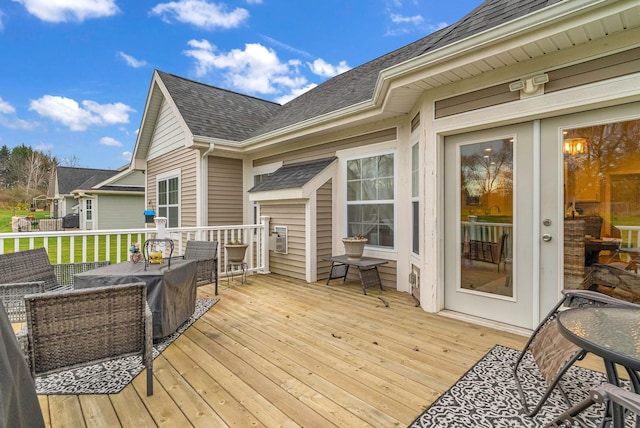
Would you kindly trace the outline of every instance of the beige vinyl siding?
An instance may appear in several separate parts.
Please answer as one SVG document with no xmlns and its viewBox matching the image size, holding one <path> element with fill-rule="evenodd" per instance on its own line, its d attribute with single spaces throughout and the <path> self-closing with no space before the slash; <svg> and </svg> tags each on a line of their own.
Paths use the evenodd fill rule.
<svg viewBox="0 0 640 428">
<path fill-rule="evenodd" d="M 332 226 L 332 180 L 330 180 L 317 190 L 316 217 L 316 236 L 317 258 L 317 275 L 318 279 L 325 279 L 329 277 L 331 262 L 323 261 L 323 257 L 327 257 L 332 255 L 332 237 L 333 233 Z"/>
<path fill-rule="evenodd" d="M 640 71 L 640 47 L 630 50 L 551 71 L 546 72 L 549 77 L 549 82 L 545 84 L 545 93 L 550 93 L 634 73 Z M 508 83 L 504 83 L 499 85 L 460 95 L 436 101 L 435 106 L 435 119 L 505 103 L 520 100 L 520 91 L 510 91 Z"/>
<path fill-rule="evenodd" d="M 136 195 L 100 195 L 97 202 L 98 210 L 98 220 L 99 224 L 94 228 L 99 229 L 117 229 L 140 228 L 144 227 L 144 208 L 145 210 L 144 196 Z"/>
<path fill-rule="evenodd" d="M 111 185 L 128 186 L 139 186 L 144 188 L 145 177 L 142 171 L 134 171 L 109 184 Z"/>
<path fill-rule="evenodd" d="M 288 226 L 288 254 L 281 254 L 270 251 L 269 256 L 270 272 L 281 274 L 306 281 L 305 221 L 305 204 L 301 203 L 294 204 L 271 204 L 261 205 L 261 214 L 270 217 L 270 224 L 272 231 L 274 226 Z"/>
<path fill-rule="evenodd" d="M 155 159 L 159 157 L 163 157 L 168 153 L 180 147 L 184 146 L 185 134 L 176 115 L 165 98 L 162 102 L 161 110 L 153 132 L 152 140 L 147 158 L 149 160 Z"/>
<path fill-rule="evenodd" d="M 255 167 L 281 161 L 286 164 L 324 158 L 327 157 L 335 156 L 337 150 L 341 150 L 345 149 L 394 140 L 397 138 L 397 131 L 395 127 L 353 137 L 339 140 L 338 140 L 302 149 L 292 150 L 288 152 L 253 160 L 253 167 Z"/>
<path fill-rule="evenodd" d="M 208 225 L 213 226 L 232 225 L 243 224 L 243 165 L 242 160 L 236 159 L 225 158 L 214 156 L 209 156 L 208 161 Z"/>
<path fill-rule="evenodd" d="M 147 166 L 147 191 L 148 199 L 152 200 L 155 208 L 157 209 L 156 179 L 159 174 L 180 169 L 180 227 L 187 227 L 196 226 L 196 212 L 197 208 L 196 203 L 196 164 L 198 161 L 198 152 L 190 149 L 180 148 L 164 155 L 164 156 L 148 161 Z"/>
<path fill-rule="evenodd" d="M 549 81 L 545 86 L 545 92 L 548 93 L 617 77 L 629 74 L 636 73 L 640 70 L 640 48 L 635 48 L 630 50 L 594 60 L 589 61 L 560 69 L 548 72 L 549 77 Z"/>
</svg>

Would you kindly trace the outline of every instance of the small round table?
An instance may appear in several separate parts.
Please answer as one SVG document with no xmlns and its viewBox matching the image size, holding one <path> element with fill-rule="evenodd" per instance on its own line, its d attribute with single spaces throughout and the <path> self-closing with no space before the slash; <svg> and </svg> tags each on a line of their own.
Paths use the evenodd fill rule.
<svg viewBox="0 0 640 428">
<path fill-rule="evenodd" d="M 616 365 L 624 366 L 632 381 L 632 388 L 638 393 L 637 389 L 640 384 L 640 380 L 636 371 L 640 369 L 640 310 L 638 309 L 610 306 L 606 307 L 597 307 L 592 306 L 566 310 L 559 313 L 557 317 L 558 329 L 563 336 L 583 349 L 603 358 L 607 376 L 608 382 L 619 387 L 619 380 Z M 621 407 L 614 404 L 612 414 L 614 421 L 614 427 L 623 426 L 623 413 Z"/>
</svg>

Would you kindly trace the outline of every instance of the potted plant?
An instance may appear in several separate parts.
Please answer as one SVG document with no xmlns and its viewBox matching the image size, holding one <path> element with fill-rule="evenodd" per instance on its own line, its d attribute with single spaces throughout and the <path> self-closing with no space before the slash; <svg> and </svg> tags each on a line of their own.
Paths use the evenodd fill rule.
<svg viewBox="0 0 640 428">
<path fill-rule="evenodd" d="M 249 246 L 240 239 L 234 239 L 234 240 L 226 244 L 225 247 L 227 254 L 227 263 L 241 263 L 244 261 L 246 249 Z"/>
<path fill-rule="evenodd" d="M 362 256 L 365 246 L 368 240 L 364 235 L 359 234 L 353 236 L 342 238 L 343 243 L 345 248 L 345 254 L 349 260 L 359 260 Z"/>
</svg>

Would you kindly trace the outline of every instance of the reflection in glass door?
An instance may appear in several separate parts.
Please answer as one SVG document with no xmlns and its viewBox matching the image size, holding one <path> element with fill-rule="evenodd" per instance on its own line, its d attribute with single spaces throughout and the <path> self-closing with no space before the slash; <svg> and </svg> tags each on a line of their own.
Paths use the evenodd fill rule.
<svg viewBox="0 0 640 428">
<path fill-rule="evenodd" d="M 459 149 L 460 193 L 459 214 L 461 233 L 460 281 L 459 288 L 479 293 L 488 293 L 508 297 L 514 297 L 512 274 L 512 259 L 514 164 L 513 138 L 461 145 Z"/>
<path fill-rule="evenodd" d="M 563 130 L 564 198 L 564 288 L 597 288 L 609 294 L 625 292 L 615 285 L 627 282 L 640 282 L 637 265 L 640 246 L 640 134 L 640 120 L 631 120 Z"/>
</svg>

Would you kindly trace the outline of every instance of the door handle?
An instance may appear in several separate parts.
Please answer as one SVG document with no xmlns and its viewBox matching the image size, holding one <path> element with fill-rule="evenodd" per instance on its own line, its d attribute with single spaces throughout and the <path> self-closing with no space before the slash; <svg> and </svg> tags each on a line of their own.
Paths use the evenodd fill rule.
<svg viewBox="0 0 640 428">
<path fill-rule="evenodd" d="M 544 242 L 548 242 L 552 240 L 552 236 L 550 234 L 546 233 L 542 235 L 542 239 Z"/>
</svg>

